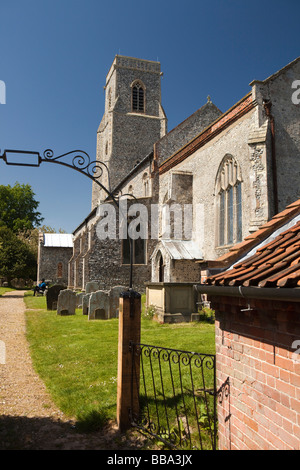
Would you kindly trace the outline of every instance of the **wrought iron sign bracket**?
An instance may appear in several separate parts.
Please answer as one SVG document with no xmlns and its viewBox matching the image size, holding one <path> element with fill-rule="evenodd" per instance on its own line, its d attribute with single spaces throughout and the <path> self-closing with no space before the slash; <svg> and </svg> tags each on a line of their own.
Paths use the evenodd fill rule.
<svg viewBox="0 0 300 470">
<path fill-rule="evenodd" d="M 113 193 L 111 189 L 108 165 L 103 162 L 98 160 L 91 160 L 91 159 L 87 152 L 80 150 L 74 150 L 57 156 L 56 157 L 51 149 L 46 149 L 41 157 L 39 152 L 32 151 L 16 150 L 6 149 L 0 157 L 7 165 L 27 167 L 39 167 L 43 163 L 53 163 L 61 165 L 77 171 L 90 179 L 102 189 L 112 201 L 119 210 L 119 200 Z M 133 261 L 133 241 L 131 237 L 129 237 L 130 253 L 130 270 L 129 289 L 132 289 Z M 100 180 L 104 173 L 104 170 L 107 175 L 108 189 Z M 135 199 L 137 199 L 132 195 L 127 195 Z"/>
</svg>

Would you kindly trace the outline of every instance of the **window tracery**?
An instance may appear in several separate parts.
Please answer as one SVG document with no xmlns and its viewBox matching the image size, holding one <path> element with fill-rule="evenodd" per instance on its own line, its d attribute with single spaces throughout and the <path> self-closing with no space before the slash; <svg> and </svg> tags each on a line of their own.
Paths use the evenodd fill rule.
<svg viewBox="0 0 300 470">
<path fill-rule="evenodd" d="M 238 164 L 232 155 L 226 155 L 223 160 L 219 168 L 216 183 L 216 189 L 218 220 L 218 245 L 223 246 L 230 245 L 242 241 L 242 180 L 240 168 Z"/>
</svg>

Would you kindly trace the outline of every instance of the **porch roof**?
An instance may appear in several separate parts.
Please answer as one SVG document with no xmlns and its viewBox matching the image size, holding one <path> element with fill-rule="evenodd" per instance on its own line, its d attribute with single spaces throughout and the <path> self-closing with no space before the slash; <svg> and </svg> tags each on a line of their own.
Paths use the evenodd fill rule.
<svg viewBox="0 0 300 470">
<path fill-rule="evenodd" d="M 163 240 L 163 238 L 160 242 L 168 253 L 171 259 L 178 260 L 202 260 L 203 256 L 202 252 L 196 243 L 190 240 L 173 240 L 169 239 Z"/>
</svg>

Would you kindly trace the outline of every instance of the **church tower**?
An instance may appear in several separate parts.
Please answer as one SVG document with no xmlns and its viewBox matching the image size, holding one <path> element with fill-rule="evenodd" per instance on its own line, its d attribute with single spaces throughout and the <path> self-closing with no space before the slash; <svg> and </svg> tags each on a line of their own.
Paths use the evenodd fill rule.
<svg viewBox="0 0 300 470">
<path fill-rule="evenodd" d="M 110 184 L 111 190 L 133 169 L 135 165 L 150 153 L 153 148 L 153 144 L 167 133 L 167 119 L 161 104 L 161 70 L 159 62 L 139 59 L 117 55 L 114 60 L 106 78 L 105 93 L 105 111 L 97 132 L 97 160 L 105 162 L 109 169 Z M 100 200 L 105 198 L 107 194 L 102 194 L 97 185 L 93 182 L 92 201 L 92 209 L 98 205 Z M 110 186 L 105 169 L 101 180 L 105 186 Z"/>
</svg>

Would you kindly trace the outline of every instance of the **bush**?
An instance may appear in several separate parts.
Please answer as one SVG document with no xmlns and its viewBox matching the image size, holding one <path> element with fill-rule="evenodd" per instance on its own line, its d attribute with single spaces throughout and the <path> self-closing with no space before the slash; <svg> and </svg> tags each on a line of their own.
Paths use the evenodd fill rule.
<svg viewBox="0 0 300 470">
<path fill-rule="evenodd" d="M 211 309 L 208 307 L 202 307 L 199 311 L 200 316 L 199 320 L 202 321 L 210 323 L 214 323 L 215 321 L 215 311 Z"/>
<path fill-rule="evenodd" d="M 157 312 L 156 306 L 151 304 L 146 308 L 145 309 L 144 313 L 144 317 L 152 320 L 155 315 Z"/>
</svg>

